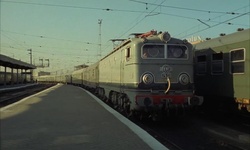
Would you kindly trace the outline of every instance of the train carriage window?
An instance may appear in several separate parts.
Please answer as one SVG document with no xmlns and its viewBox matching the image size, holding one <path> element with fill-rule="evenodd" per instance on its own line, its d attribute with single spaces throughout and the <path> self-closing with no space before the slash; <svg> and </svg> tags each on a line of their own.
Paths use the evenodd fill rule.
<svg viewBox="0 0 250 150">
<path fill-rule="evenodd" d="M 165 58 L 165 47 L 162 43 L 162 45 L 158 44 L 147 44 L 143 46 L 142 49 L 141 57 L 144 59 L 160 59 Z"/>
<path fill-rule="evenodd" d="M 238 49 L 230 51 L 230 55 L 231 67 L 231 73 L 244 73 L 245 71 L 244 64 L 245 66 L 245 53 L 244 49 Z"/>
<path fill-rule="evenodd" d="M 188 48 L 184 45 L 167 45 L 167 58 L 178 59 L 187 59 L 188 57 Z"/>
<path fill-rule="evenodd" d="M 197 64 L 196 68 L 197 74 L 201 75 L 206 73 L 207 71 L 206 65 L 207 57 L 206 55 L 200 55 L 202 56 L 197 56 Z"/>
<path fill-rule="evenodd" d="M 222 51 L 221 53 L 216 53 L 212 54 L 212 58 L 211 69 L 211 73 L 213 74 L 218 74 L 216 75 L 221 74 L 222 74 L 224 70 L 223 55 Z"/>
</svg>

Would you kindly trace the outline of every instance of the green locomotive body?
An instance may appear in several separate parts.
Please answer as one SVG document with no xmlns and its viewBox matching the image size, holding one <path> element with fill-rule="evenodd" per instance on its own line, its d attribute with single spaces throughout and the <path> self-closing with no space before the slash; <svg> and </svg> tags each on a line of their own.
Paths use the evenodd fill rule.
<svg viewBox="0 0 250 150">
<path fill-rule="evenodd" d="M 134 111 L 132 112 L 147 114 L 150 116 L 160 115 L 160 112 L 168 112 L 173 109 L 175 113 L 180 112 L 184 112 L 185 108 L 201 105 L 203 101 L 202 97 L 198 97 L 194 95 L 193 70 L 193 56 L 192 45 L 186 41 L 170 37 L 170 35 L 166 32 L 162 33 L 152 32 L 152 30 L 148 36 L 143 36 L 149 33 L 143 34 L 135 34 L 135 37 L 124 41 L 109 54 L 99 61 L 99 83 L 97 89 L 97 94 L 101 97 L 106 97 L 116 107 L 129 112 Z"/>
</svg>

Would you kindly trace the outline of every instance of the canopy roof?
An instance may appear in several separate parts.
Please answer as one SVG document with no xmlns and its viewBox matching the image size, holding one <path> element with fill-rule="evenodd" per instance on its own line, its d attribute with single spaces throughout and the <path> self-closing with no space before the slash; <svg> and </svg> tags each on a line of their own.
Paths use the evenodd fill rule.
<svg viewBox="0 0 250 150">
<path fill-rule="evenodd" d="M 22 69 L 27 69 L 25 70 L 30 69 L 34 69 L 37 67 L 31 64 L 29 64 L 25 62 L 14 59 L 4 55 L 0 54 L 0 66 L 9 67 L 9 68 Z"/>
</svg>

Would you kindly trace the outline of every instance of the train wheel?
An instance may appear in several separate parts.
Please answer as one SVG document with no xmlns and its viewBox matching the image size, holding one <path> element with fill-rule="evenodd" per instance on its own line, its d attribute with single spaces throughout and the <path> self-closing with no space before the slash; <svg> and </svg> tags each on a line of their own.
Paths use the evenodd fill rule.
<svg viewBox="0 0 250 150">
<path fill-rule="evenodd" d="M 103 88 L 99 88 L 98 93 L 99 97 L 103 100 L 105 99 L 105 93 Z"/>
<path fill-rule="evenodd" d="M 117 109 L 118 107 L 118 103 L 117 98 L 118 100 L 117 96 L 119 95 L 115 92 L 112 92 L 111 97 L 111 101 L 114 108 Z"/>
<path fill-rule="evenodd" d="M 120 93 L 119 95 L 118 93 L 118 101 L 117 99 L 118 105 L 118 111 L 122 113 L 124 116 L 129 117 L 131 114 L 130 108 L 130 104 L 129 100 L 125 94 Z"/>
<path fill-rule="evenodd" d="M 132 113 L 130 109 L 130 102 L 126 95 L 125 95 L 121 97 L 121 103 L 122 101 L 121 105 L 123 114 L 127 117 L 130 117 Z"/>
</svg>

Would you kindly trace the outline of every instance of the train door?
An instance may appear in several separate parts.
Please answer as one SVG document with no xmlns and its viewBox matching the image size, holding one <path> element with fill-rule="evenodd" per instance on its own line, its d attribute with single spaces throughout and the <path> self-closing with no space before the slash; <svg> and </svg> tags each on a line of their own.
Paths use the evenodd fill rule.
<svg viewBox="0 0 250 150">
<path fill-rule="evenodd" d="M 124 58 L 125 49 L 122 49 L 121 52 L 120 56 L 121 54 L 120 68 L 120 92 L 123 93 L 124 93 L 124 68 L 125 56 Z"/>
<path fill-rule="evenodd" d="M 120 70 L 120 92 L 124 93 L 125 87 L 126 82 L 128 82 L 128 77 L 126 76 L 124 75 L 128 73 L 129 72 L 124 72 L 129 70 L 126 68 L 125 67 L 127 63 L 128 63 L 131 58 L 131 47 L 129 46 L 127 47 L 126 48 L 121 50 L 121 55 Z M 132 71 L 131 69 L 130 71 Z"/>
</svg>

